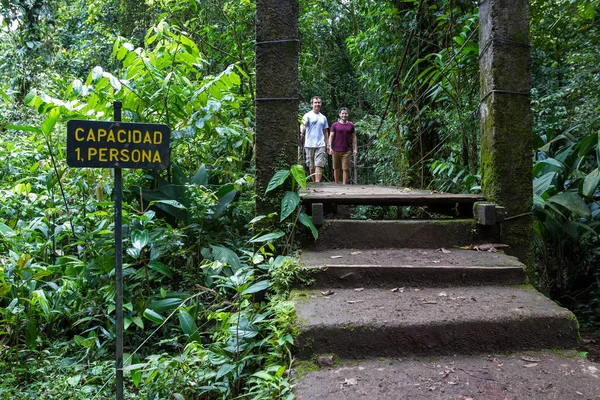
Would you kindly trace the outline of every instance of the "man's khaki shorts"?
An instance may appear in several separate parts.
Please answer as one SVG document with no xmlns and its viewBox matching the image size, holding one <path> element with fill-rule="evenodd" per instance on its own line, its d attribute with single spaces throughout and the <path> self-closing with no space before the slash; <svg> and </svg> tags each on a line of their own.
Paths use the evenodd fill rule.
<svg viewBox="0 0 600 400">
<path fill-rule="evenodd" d="M 350 170 L 350 151 L 346 152 L 339 152 L 333 151 L 333 156 L 332 154 L 333 162 L 333 168 L 335 169 Z"/>
<path fill-rule="evenodd" d="M 325 166 L 327 162 L 327 155 L 325 147 L 321 147 L 315 148 L 305 147 L 306 165 L 311 169 L 317 167 L 321 167 L 321 168 Z"/>
</svg>

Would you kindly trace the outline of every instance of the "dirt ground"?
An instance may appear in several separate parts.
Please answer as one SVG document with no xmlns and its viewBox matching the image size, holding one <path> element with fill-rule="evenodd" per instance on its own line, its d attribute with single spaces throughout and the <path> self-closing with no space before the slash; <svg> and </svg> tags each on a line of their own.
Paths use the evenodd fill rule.
<svg viewBox="0 0 600 400">
<path fill-rule="evenodd" d="M 578 350 L 583 352 L 587 352 L 587 359 L 593 362 L 600 363 L 600 329 L 596 328 L 582 328 L 580 332 L 581 338 Z"/>
</svg>

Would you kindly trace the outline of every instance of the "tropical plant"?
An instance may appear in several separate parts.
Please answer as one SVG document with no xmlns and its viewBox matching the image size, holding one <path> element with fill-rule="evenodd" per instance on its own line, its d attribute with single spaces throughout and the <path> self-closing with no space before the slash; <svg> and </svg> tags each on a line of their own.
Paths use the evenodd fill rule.
<svg viewBox="0 0 600 400">
<path fill-rule="evenodd" d="M 574 128 L 553 138 L 544 135 L 538 138 L 541 145 L 538 149 L 537 156 L 538 160 L 534 166 L 534 207 L 536 219 L 534 226 L 536 245 L 540 259 L 539 268 L 540 285 L 554 297 L 559 299 L 573 308 L 589 296 L 597 295 L 598 285 L 597 279 L 600 256 L 600 247 L 598 241 L 600 230 L 599 184 L 600 180 L 599 166 L 600 154 L 597 131 L 593 127 L 580 139 L 572 135 L 578 130 Z"/>
</svg>

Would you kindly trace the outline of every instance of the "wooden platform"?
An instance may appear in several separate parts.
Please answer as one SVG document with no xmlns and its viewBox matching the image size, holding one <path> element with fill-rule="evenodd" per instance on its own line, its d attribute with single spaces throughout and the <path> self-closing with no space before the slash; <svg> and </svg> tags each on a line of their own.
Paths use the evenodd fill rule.
<svg viewBox="0 0 600 400">
<path fill-rule="evenodd" d="M 330 205 L 361 205 L 384 206 L 427 206 L 429 211 L 455 217 L 471 218 L 473 214 L 473 203 L 485 200 L 481 195 L 456 194 L 444 193 L 400 187 L 396 187 L 369 185 L 342 185 L 331 183 L 309 183 L 306 189 L 300 190 L 299 194 L 309 213 L 313 204 L 320 203 L 324 205 L 325 210 L 330 210 Z"/>
</svg>

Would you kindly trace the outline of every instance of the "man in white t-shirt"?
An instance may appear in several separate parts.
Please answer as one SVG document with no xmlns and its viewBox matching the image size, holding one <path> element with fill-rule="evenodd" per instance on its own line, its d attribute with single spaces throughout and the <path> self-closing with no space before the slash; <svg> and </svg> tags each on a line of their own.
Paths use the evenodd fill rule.
<svg viewBox="0 0 600 400">
<path fill-rule="evenodd" d="M 331 150 L 329 144 L 328 130 L 329 126 L 326 117 L 320 113 L 322 102 L 318 96 L 314 96 L 311 100 L 312 111 L 305 114 L 302 119 L 302 124 L 300 128 L 301 134 L 304 138 L 304 148 L 306 159 L 306 163 L 309 168 L 312 179 L 315 183 L 321 181 L 323 167 L 327 164 L 327 155 Z"/>
</svg>

